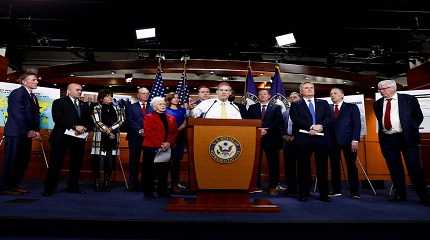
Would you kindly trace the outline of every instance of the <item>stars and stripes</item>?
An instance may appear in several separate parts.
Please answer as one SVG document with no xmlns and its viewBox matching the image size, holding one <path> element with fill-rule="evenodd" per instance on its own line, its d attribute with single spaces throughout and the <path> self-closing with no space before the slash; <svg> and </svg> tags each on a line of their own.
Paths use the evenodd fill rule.
<svg viewBox="0 0 430 240">
<path fill-rule="evenodd" d="M 158 67 L 155 77 L 148 101 L 149 103 L 153 97 L 164 97 L 165 91 L 164 83 L 163 80 L 160 67 L 159 69 Z"/>
<path fill-rule="evenodd" d="M 181 79 L 178 83 L 176 90 L 176 94 L 178 95 L 179 99 L 179 104 L 181 104 L 188 103 L 189 99 L 189 91 L 187 83 L 187 76 L 185 70 L 182 74 Z"/>
</svg>

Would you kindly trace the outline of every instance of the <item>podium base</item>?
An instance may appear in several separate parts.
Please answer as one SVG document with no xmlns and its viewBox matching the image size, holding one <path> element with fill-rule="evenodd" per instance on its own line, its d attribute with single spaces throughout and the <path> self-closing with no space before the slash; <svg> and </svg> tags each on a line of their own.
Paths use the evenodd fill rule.
<svg viewBox="0 0 430 240">
<path fill-rule="evenodd" d="M 174 198 L 169 201 L 166 211 L 175 212 L 250 212 L 273 213 L 280 212 L 280 207 L 274 204 L 270 200 L 262 199 L 255 199 L 252 203 L 250 200 L 249 193 L 245 192 L 212 191 L 208 192 L 198 192 L 196 199 Z"/>
</svg>

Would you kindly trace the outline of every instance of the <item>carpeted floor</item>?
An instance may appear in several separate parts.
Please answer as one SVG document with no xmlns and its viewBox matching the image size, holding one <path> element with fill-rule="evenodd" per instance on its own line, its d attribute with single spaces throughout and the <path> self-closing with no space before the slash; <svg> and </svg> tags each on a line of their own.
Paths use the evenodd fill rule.
<svg viewBox="0 0 430 240">
<path fill-rule="evenodd" d="M 270 197 L 264 193 L 252 195 L 257 198 L 267 198 L 281 207 L 281 213 L 174 213 L 165 211 L 168 199 L 164 198 L 149 200 L 145 199 L 142 193 L 133 193 L 125 192 L 122 186 L 115 187 L 111 193 L 99 193 L 93 192 L 90 185 L 83 185 L 82 188 L 87 194 L 72 194 L 61 191 L 51 197 L 45 197 L 41 196 L 42 188 L 40 183 L 26 185 L 31 189 L 31 193 L 20 196 L 12 196 L 0 195 L 0 221 L 7 224 L 0 224 L 3 232 L 10 230 L 8 235 L 21 236 L 21 232 L 9 229 L 25 229 L 31 226 L 32 236 L 59 237 L 64 237 L 63 232 L 67 229 L 67 237 L 76 232 L 76 237 L 94 230 L 94 226 L 103 233 L 114 232 L 118 234 L 109 234 L 110 237 L 123 236 L 124 232 L 131 233 L 153 233 L 144 237 L 158 239 L 158 233 L 167 234 L 170 238 L 172 232 L 199 232 L 203 234 L 207 232 L 212 232 L 213 240 L 218 234 L 230 232 L 233 225 L 237 231 L 234 236 L 240 236 L 241 232 L 253 233 L 248 236 L 258 236 L 253 231 L 264 232 L 263 236 L 274 227 L 277 234 L 285 231 L 306 231 L 313 236 L 317 236 L 332 229 L 338 229 L 342 231 L 353 230 L 361 237 L 366 236 L 367 232 L 374 232 L 376 227 L 385 224 L 385 228 L 379 229 L 380 233 L 390 232 L 392 236 L 399 236 L 394 231 L 405 230 L 408 223 L 416 229 L 421 223 L 425 226 L 419 229 L 427 231 L 430 220 L 430 207 L 419 204 L 415 193 L 410 190 L 407 202 L 394 203 L 386 200 L 386 190 L 378 190 L 376 197 L 365 189 L 361 194 L 361 199 L 351 199 L 346 195 L 333 198 L 330 204 L 316 200 L 317 194 L 313 194 L 308 202 L 300 202 L 296 199 L 282 196 L 276 197 Z M 368 230 L 358 231 L 356 227 L 364 224 Z M 70 226 L 81 226 L 74 229 L 70 232 Z M 52 234 L 46 235 L 48 229 Z M 163 229 L 170 229 L 166 233 Z M 387 223 L 392 225 L 386 228 Z M 128 237 L 136 237 L 132 234 Z"/>
</svg>

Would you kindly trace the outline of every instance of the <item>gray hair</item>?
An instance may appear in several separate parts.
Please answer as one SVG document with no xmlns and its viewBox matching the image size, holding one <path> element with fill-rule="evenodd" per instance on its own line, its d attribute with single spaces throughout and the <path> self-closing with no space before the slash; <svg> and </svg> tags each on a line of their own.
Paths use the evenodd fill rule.
<svg viewBox="0 0 430 240">
<path fill-rule="evenodd" d="M 303 86 L 306 84 L 310 84 L 314 86 L 315 89 L 314 83 L 307 81 L 302 83 L 299 85 L 299 87 L 300 93 L 303 89 Z"/>
<path fill-rule="evenodd" d="M 397 86 L 395 81 L 393 80 L 383 80 L 384 81 L 380 81 L 378 84 L 378 88 L 388 87 L 392 87 L 395 90 L 397 90 Z"/>
<path fill-rule="evenodd" d="M 164 102 L 165 102 L 165 98 L 163 97 L 156 97 L 152 98 L 152 99 L 150 103 L 150 105 L 153 109 L 154 107 L 154 105 L 158 103 L 163 101 Z"/>
<path fill-rule="evenodd" d="M 138 93 L 142 93 L 140 92 L 144 91 L 149 93 L 149 90 L 145 87 L 141 87 L 138 89 Z"/>
<path fill-rule="evenodd" d="M 345 94 L 344 93 L 343 89 L 335 87 L 331 89 L 330 92 L 334 90 L 338 90 L 341 94 Z"/>
</svg>

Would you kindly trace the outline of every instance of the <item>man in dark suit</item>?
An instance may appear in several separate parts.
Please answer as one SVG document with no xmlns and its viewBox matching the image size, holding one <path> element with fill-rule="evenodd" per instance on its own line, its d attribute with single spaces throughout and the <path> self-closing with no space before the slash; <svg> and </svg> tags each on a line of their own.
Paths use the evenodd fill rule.
<svg viewBox="0 0 430 240">
<path fill-rule="evenodd" d="M 89 106 L 79 100 L 82 93 L 82 87 L 80 84 L 72 83 L 67 86 L 67 92 L 66 96 L 56 99 L 53 103 L 52 108 L 52 112 L 54 123 L 55 124 L 50 136 L 51 152 L 51 158 L 50 165 L 45 182 L 44 196 L 51 196 L 55 191 L 57 187 L 61 170 L 65 155 L 70 150 L 69 176 L 66 191 L 66 192 L 73 193 L 82 193 L 79 187 L 79 179 L 80 171 L 85 151 L 85 145 L 86 139 L 79 138 L 74 136 L 66 135 L 64 131 L 69 130 L 73 131 L 75 135 L 79 135 L 83 134 L 89 130 L 90 120 Z"/>
<path fill-rule="evenodd" d="M 271 96 L 266 88 L 258 92 L 258 98 L 261 103 L 254 104 L 249 107 L 247 115 L 250 119 L 262 119 L 262 126 L 261 130 L 262 140 L 261 139 L 262 148 L 266 155 L 268 161 L 269 175 L 269 186 L 268 191 L 270 195 L 277 195 L 278 193 L 276 187 L 279 182 L 279 152 L 282 147 L 282 137 L 281 130 L 283 127 L 283 119 L 281 110 L 281 106 L 269 102 Z"/>
<path fill-rule="evenodd" d="M 300 92 L 302 96 L 302 100 L 291 103 L 290 116 L 293 123 L 293 131 L 298 153 L 298 189 L 299 193 L 298 197 L 299 201 L 307 201 L 310 194 L 311 172 L 310 161 L 311 154 L 314 153 L 317 169 L 318 187 L 320 195 L 319 200 L 329 202 L 328 191 L 328 178 L 327 174 L 328 148 L 329 139 L 328 132 L 328 126 L 331 115 L 329 106 L 326 100 L 314 99 L 314 84 L 309 82 L 305 82 L 300 85 Z"/>
<path fill-rule="evenodd" d="M 40 121 L 38 101 L 32 91 L 37 88 L 38 82 L 36 74 L 32 73 L 24 73 L 18 78 L 22 86 L 12 91 L 8 98 L 8 118 L 4 128 L 5 144 L 5 161 L 2 186 L 3 194 L 7 194 L 16 195 L 29 192 L 28 190 L 20 186 L 29 162 L 31 158 L 32 143 L 32 139 L 40 138 L 39 129 Z"/>
<path fill-rule="evenodd" d="M 341 159 L 340 152 L 342 151 L 346 162 L 350 191 L 352 199 L 360 199 L 358 172 L 356 164 L 358 145 L 360 138 L 361 125 L 360 112 L 357 105 L 349 103 L 343 102 L 344 94 L 343 89 L 333 88 L 330 92 L 330 96 L 333 103 L 331 107 L 332 117 L 330 124 L 330 147 L 331 179 L 333 193 L 331 194 L 334 196 L 341 196 Z"/>
<path fill-rule="evenodd" d="M 147 102 L 150 93 L 148 89 L 144 87 L 140 87 L 138 91 L 137 96 L 138 101 L 135 103 L 128 106 L 126 114 L 127 130 L 127 137 L 129 149 L 129 178 L 130 184 L 129 191 L 137 191 L 140 189 L 138 176 L 139 172 L 139 164 L 141 155 L 143 138 L 144 134 L 144 123 L 143 119 L 145 114 L 149 112 L 149 105 Z"/>
<path fill-rule="evenodd" d="M 287 194 L 291 196 L 297 194 L 297 151 L 295 143 L 292 128 L 293 124 L 290 117 L 289 112 L 289 107 L 283 114 L 284 123 L 284 127 L 282 131 L 283 133 L 283 138 L 284 142 L 283 149 L 285 168 L 285 175 L 287 186 Z M 296 92 L 292 92 L 289 96 L 289 102 L 295 102 L 301 100 L 300 94 Z"/>
<path fill-rule="evenodd" d="M 417 99 L 413 96 L 405 94 L 400 94 L 396 92 L 396 83 L 392 80 L 385 80 L 378 83 L 378 89 L 383 98 L 376 101 L 374 105 L 375 114 L 378 121 L 378 133 L 381 150 L 388 166 L 395 190 L 394 196 L 388 200 L 395 201 L 405 201 L 407 197 L 404 170 L 401 155 L 402 154 L 406 164 L 408 171 L 417 193 L 422 203 L 428 205 L 430 204 L 430 200 L 426 190 L 426 186 L 422 164 L 419 155 L 419 149 L 418 145 L 420 141 L 419 127 L 423 120 L 423 115 Z"/>
</svg>

